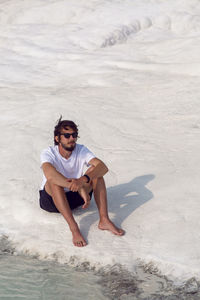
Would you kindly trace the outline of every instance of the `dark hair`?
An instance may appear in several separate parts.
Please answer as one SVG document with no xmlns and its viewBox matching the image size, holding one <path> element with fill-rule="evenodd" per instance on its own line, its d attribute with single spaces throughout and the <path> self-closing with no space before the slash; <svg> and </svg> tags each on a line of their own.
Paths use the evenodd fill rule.
<svg viewBox="0 0 200 300">
<path fill-rule="evenodd" d="M 62 114 L 57 122 L 57 124 L 54 129 L 54 144 L 56 145 L 60 144 L 55 140 L 56 135 L 57 136 L 60 138 L 61 129 L 66 129 L 66 131 L 69 127 L 74 130 L 77 134 L 78 137 L 78 127 L 73 121 L 67 120 L 62 120 Z"/>
</svg>

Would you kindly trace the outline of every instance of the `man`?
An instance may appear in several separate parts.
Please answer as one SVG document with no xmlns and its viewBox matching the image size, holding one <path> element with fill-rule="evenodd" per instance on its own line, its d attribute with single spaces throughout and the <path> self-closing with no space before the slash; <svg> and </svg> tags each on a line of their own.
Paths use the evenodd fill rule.
<svg viewBox="0 0 200 300">
<path fill-rule="evenodd" d="M 84 146 L 76 143 L 78 136 L 78 130 L 77 126 L 73 121 L 65 120 L 61 117 L 55 127 L 54 134 L 54 147 L 50 147 L 42 151 L 41 156 L 41 166 L 44 174 L 43 177 L 42 187 L 40 191 L 40 207 L 47 211 L 61 213 L 67 222 L 72 233 L 73 241 L 74 245 L 80 247 L 86 246 L 86 242 L 83 237 L 75 220 L 71 210 L 81 205 L 85 210 L 90 203 L 92 192 L 94 192 L 94 196 L 99 213 L 100 218 L 98 228 L 102 230 L 108 230 L 115 234 L 120 236 L 124 234 L 123 230 L 116 227 L 109 218 L 107 207 L 107 199 L 105 183 L 103 177 L 108 171 L 106 165 Z M 85 166 L 89 167 L 84 175 L 84 168 Z"/>
</svg>

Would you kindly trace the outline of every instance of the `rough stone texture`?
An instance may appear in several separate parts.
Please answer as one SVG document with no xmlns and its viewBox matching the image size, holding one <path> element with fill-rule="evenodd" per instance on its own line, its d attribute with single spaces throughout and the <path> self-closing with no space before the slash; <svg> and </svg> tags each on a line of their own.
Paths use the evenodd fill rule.
<svg viewBox="0 0 200 300">
<path fill-rule="evenodd" d="M 185 287 L 184 289 L 187 294 L 193 294 L 198 292 L 198 284 L 195 278 L 192 278 L 186 282 Z"/>
<path fill-rule="evenodd" d="M 121 295 L 119 299 L 122 300 L 137 300 L 138 298 L 132 293 L 128 294 L 129 295 L 125 294 Z"/>
<path fill-rule="evenodd" d="M 157 282 L 163 284 L 157 285 L 158 287 L 156 291 L 152 292 L 147 295 L 147 291 L 145 292 L 141 286 L 141 277 L 140 279 L 128 272 L 119 265 L 116 265 L 103 270 L 99 272 L 103 278 L 99 281 L 103 286 L 105 290 L 105 295 L 113 300 L 200 300 L 200 285 L 194 277 L 189 280 L 182 286 L 178 288 L 173 285 L 173 282 L 169 281 L 166 277 L 152 274 Z M 148 277 L 152 275 L 148 272 L 149 276 Z"/>
<path fill-rule="evenodd" d="M 8 240 L 8 237 L 7 236 L 3 236 L 0 240 L 0 255 L 3 254 L 7 253 L 12 254 L 14 253 L 14 249 L 11 244 Z"/>
<path fill-rule="evenodd" d="M 138 289 L 137 288 L 137 282 L 133 276 L 128 272 L 121 267 L 117 265 L 118 266 L 113 266 L 109 271 L 104 273 L 100 282 L 108 292 L 104 294 L 111 297 L 111 299 L 125 299 L 130 300 L 128 299 L 133 299 L 133 297 L 136 293 Z"/>
</svg>

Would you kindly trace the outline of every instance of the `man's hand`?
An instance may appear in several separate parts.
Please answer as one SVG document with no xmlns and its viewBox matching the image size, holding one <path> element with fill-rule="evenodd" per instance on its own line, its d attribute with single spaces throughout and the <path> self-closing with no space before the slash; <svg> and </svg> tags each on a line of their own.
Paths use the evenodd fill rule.
<svg viewBox="0 0 200 300">
<path fill-rule="evenodd" d="M 76 192 L 82 188 L 85 182 L 85 179 L 82 177 L 78 178 L 80 179 L 73 179 L 71 180 L 70 189 L 72 192 Z"/>
<path fill-rule="evenodd" d="M 85 209 L 90 205 L 90 199 L 91 201 L 90 196 L 88 193 L 85 189 L 86 188 L 81 188 L 79 191 L 80 194 L 84 201 L 84 206 L 83 204 L 82 208 Z"/>
</svg>

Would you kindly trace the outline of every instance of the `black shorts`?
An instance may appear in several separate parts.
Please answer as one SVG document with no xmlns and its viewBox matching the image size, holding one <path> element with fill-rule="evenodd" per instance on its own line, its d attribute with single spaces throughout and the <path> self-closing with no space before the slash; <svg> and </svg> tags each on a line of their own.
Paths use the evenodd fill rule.
<svg viewBox="0 0 200 300">
<path fill-rule="evenodd" d="M 40 200 L 39 198 L 40 206 L 41 208 L 49 212 L 52 212 L 59 213 L 58 209 L 57 209 L 51 196 L 50 196 L 44 189 L 39 191 L 40 195 Z M 74 192 L 70 191 L 65 193 L 67 198 L 67 200 L 71 209 L 74 209 L 84 204 L 84 200 L 83 199 L 78 192 Z M 91 199 L 92 196 L 92 193 L 93 192 L 92 190 L 89 194 Z"/>
</svg>

